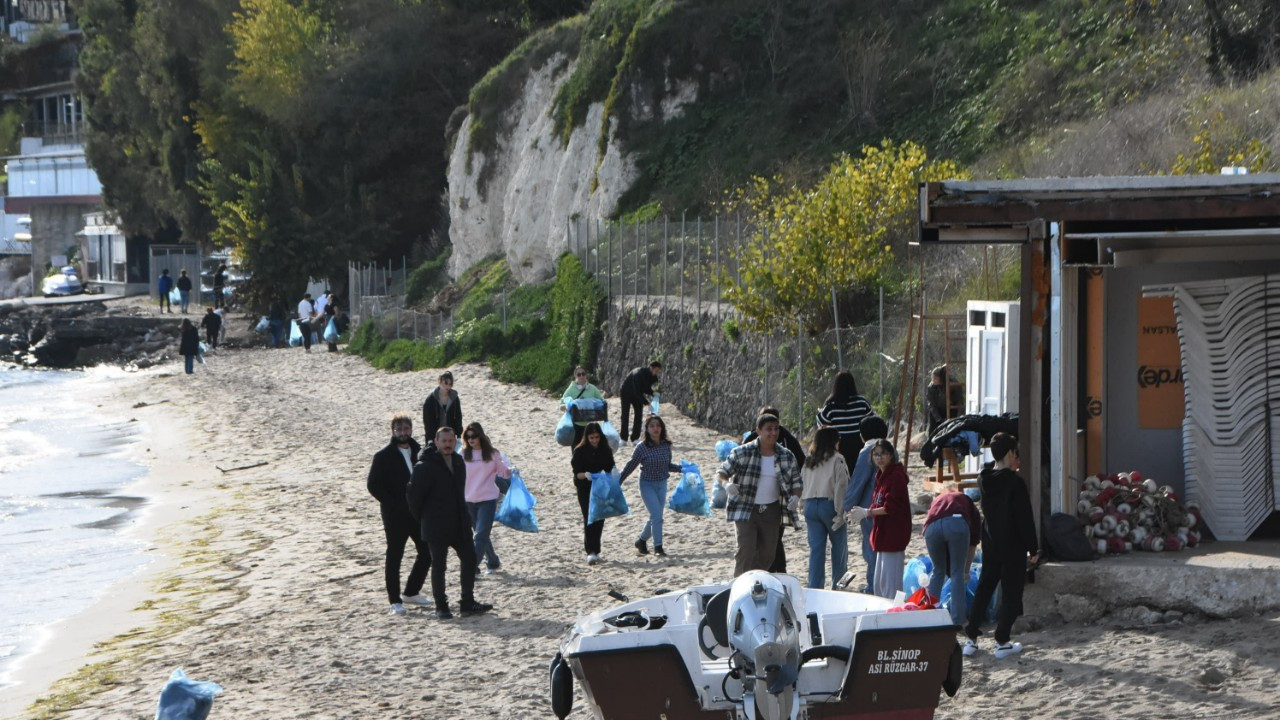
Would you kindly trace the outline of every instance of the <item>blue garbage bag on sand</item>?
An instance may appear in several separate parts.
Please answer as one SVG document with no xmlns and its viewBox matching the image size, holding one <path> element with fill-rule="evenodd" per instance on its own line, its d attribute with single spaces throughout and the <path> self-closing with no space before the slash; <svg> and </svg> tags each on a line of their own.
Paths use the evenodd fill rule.
<svg viewBox="0 0 1280 720">
<path fill-rule="evenodd" d="M 510 479 L 510 486 L 497 511 L 495 519 L 502 524 L 516 530 L 526 532 L 539 532 L 536 516 L 533 509 L 536 504 L 536 500 L 528 490 L 519 472 L 513 470 Z"/>
<path fill-rule="evenodd" d="M 555 428 L 555 440 L 559 445 L 568 447 L 573 444 L 575 429 L 572 417 L 570 412 L 567 409 Z"/>
<path fill-rule="evenodd" d="M 966 608 L 972 609 L 981 570 L 981 564 L 976 563 L 971 566 L 970 573 L 970 579 L 965 588 L 966 600 Z M 950 610 L 951 602 L 951 589 L 952 579 L 948 578 L 944 583 L 940 593 L 940 607 Z M 990 623 L 996 622 L 998 601 L 1000 593 L 998 588 L 988 605 L 985 622 Z"/>
<path fill-rule="evenodd" d="M 303 345 L 303 336 L 297 322 L 291 319 L 290 324 L 290 330 L 288 342 L 291 347 L 298 347 Z"/>
<path fill-rule="evenodd" d="M 210 713 L 214 696 L 223 693 L 221 686 L 214 682 L 189 680 L 182 668 L 174 670 L 161 693 L 156 713 L 155 720 L 206 720 Z"/>
<path fill-rule="evenodd" d="M 929 556 L 925 555 L 909 560 L 903 573 L 903 592 L 908 597 L 921 587 L 928 585 L 928 579 L 933 569 L 933 564 Z M 923 573 L 923 582 L 920 580 Z"/>
<path fill-rule="evenodd" d="M 336 343 L 339 338 L 339 333 L 334 319 L 330 318 L 326 326 L 324 333 L 324 340 L 329 343 Z"/>
<path fill-rule="evenodd" d="M 591 485 L 588 516 L 588 524 L 594 523 L 612 517 L 622 516 L 630 514 L 629 507 L 621 487 L 620 474 L 616 467 L 608 473 L 590 473 Z"/>
<path fill-rule="evenodd" d="M 681 461 L 681 478 L 668 501 L 668 508 L 676 512 L 698 516 L 710 516 L 711 508 L 706 491 L 705 484 L 697 464 L 686 461 Z"/>
<path fill-rule="evenodd" d="M 622 441 L 618 432 L 608 420 L 599 423 L 602 432 L 611 449 L 616 451 L 621 445 Z"/>
<path fill-rule="evenodd" d="M 723 463 L 728 457 L 730 452 L 737 447 L 737 443 L 727 439 L 722 439 L 715 444 L 715 449 L 718 459 Z"/>
</svg>

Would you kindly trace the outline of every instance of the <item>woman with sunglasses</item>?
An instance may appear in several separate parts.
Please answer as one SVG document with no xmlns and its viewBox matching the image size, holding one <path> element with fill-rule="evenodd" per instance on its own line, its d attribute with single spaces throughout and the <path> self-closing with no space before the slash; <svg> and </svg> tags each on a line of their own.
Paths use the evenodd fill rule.
<svg viewBox="0 0 1280 720">
<path fill-rule="evenodd" d="M 870 542 L 876 555 L 873 594 L 891 599 L 902 589 L 905 552 L 911 533 L 911 511 L 908 493 L 908 476 L 893 445 L 887 440 L 879 440 L 871 448 L 871 459 L 877 469 L 871 505 L 867 513 L 873 520 Z"/>
<path fill-rule="evenodd" d="M 587 370 L 581 366 L 574 368 L 574 378 L 562 396 L 566 400 L 576 400 L 586 398 L 595 398 L 605 403 L 603 394 L 595 385 L 589 382 Z M 571 447 L 576 447 L 582 441 L 586 427 L 590 424 L 591 420 L 575 420 L 574 427 L 575 433 Z"/>
<path fill-rule="evenodd" d="M 577 496 L 583 518 L 584 532 L 584 549 L 588 566 L 599 562 L 601 550 L 601 540 L 604 524 L 604 519 L 589 524 L 590 493 L 592 484 L 591 474 L 608 472 L 616 466 L 612 450 L 608 442 L 604 437 L 600 424 L 593 421 L 586 426 L 582 440 L 574 448 L 571 463 Z"/>
<path fill-rule="evenodd" d="M 645 421 L 643 442 L 636 445 L 631 459 L 620 473 L 624 481 L 637 466 L 641 467 L 639 486 L 642 500 L 649 514 L 649 519 L 634 546 L 642 556 L 649 553 L 647 542 L 651 536 L 654 541 L 654 555 L 665 557 L 663 542 L 663 518 L 669 473 L 681 471 L 681 466 L 672 462 L 672 442 L 668 439 L 664 421 L 660 416 L 652 415 Z"/>
<path fill-rule="evenodd" d="M 463 434 L 464 449 L 462 455 L 466 470 L 466 484 L 464 496 L 474 535 L 475 556 L 478 564 L 482 559 L 485 563 L 485 574 L 491 574 L 502 567 L 490 538 L 500 492 L 497 482 L 498 477 L 509 479 L 511 470 L 505 459 L 491 444 L 480 423 L 472 422 L 466 428 Z"/>
</svg>

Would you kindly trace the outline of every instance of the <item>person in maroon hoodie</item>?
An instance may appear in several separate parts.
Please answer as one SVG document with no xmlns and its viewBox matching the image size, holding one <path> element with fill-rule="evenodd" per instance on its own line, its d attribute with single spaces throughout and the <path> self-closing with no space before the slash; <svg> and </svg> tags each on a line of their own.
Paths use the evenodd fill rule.
<svg viewBox="0 0 1280 720">
<path fill-rule="evenodd" d="M 893 445 L 887 440 L 881 440 L 872 447 L 871 458 L 877 470 L 871 505 L 867 513 L 873 520 L 870 543 L 877 554 L 873 594 L 892 599 L 902 588 L 905 552 L 911 533 L 911 511 L 908 493 L 908 476 Z"/>
<path fill-rule="evenodd" d="M 955 625 L 962 626 L 968 620 L 966 597 L 971 565 L 981 538 L 982 517 L 975 503 L 964 492 L 948 491 L 938 495 L 932 502 L 925 520 L 923 531 L 927 549 L 933 567 L 927 590 L 935 602 L 939 602 L 942 587 L 947 577 L 951 578 L 949 611 Z"/>
</svg>

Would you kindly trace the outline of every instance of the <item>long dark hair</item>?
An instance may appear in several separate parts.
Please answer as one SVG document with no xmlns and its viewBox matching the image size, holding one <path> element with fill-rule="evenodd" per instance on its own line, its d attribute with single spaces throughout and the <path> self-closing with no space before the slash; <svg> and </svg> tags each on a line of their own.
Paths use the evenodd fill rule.
<svg viewBox="0 0 1280 720">
<path fill-rule="evenodd" d="M 601 445 L 608 448 L 608 441 L 605 437 L 600 424 L 597 422 L 590 422 L 585 427 L 580 440 L 575 447 L 575 450 L 579 448 L 588 447 L 590 444 L 587 437 L 592 434 L 599 434 L 601 437 Z"/>
<path fill-rule="evenodd" d="M 657 447 L 651 443 L 648 429 L 651 423 L 657 422 L 660 428 L 660 433 L 658 445 L 667 444 L 672 444 L 667 435 L 665 423 L 659 415 L 652 415 L 644 422 L 644 432 L 643 437 L 645 446 L 650 447 Z"/>
<path fill-rule="evenodd" d="M 476 422 L 472 422 L 466 426 L 463 435 L 464 446 L 465 448 L 463 452 L 464 460 L 468 461 L 472 461 L 472 449 L 466 441 L 468 434 L 478 438 L 480 442 L 480 448 L 481 458 L 485 461 L 491 460 L 494 450 L 489 439 L 485 433 L 480 423 Z"/>
<path fill-rule="evenodd" d="M 809 453 L 806 459 L 806 466 L 812 468 L 818 467 L 831 457 L 838 451 L 839 433 L 834 427 L 827 426 L 817 430 L 809 446 Z"/>
<path fill-rule="evenodd" d="M 876 441 L 872 448 L 873 455 L 878 450 L 883 450 L 889 453 L 891 464 L 900 464 L 898 452 L 892 443 L 886 439 L 881 439 Z"/>
<path fill-rule="evenodd" d="M 854 378 L 850 372 L 841 370 L 835 376 L 831 393 L 827 398 L 825 402 L 842 402 L 850 400 L 859 395 L 858 389 Z"/>
</svg>

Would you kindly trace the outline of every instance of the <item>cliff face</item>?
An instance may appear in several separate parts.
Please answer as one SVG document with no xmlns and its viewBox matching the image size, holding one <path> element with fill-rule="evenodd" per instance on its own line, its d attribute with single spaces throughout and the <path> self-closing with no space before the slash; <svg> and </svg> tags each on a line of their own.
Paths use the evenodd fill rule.
<svg viewBox="0 0 1280 720">
<path fill-rule="evenodd" d="M 544 281 L 554 274 L 555 260 L 567 250 L 566 225 L 572 217 L 601 218 L 613 215 L 619 199 L 639 176 L 635 159 L 623 150 L 616 136 L 616 120 L 610 120 L 602 157 L 598 149 L 605 113 L 603 103 L 590 104 L 585 120 L 563 143 L 556 135 L 550 110 L 559 86 L 571 76 L 575 64 L 559 53 L 529 73 L 519 96 L 510 103 L 505 124 L 510 130 L 497 137 L 496 148 L 486 153 L 473 151 L 468 163 L 468 143 L 474 117 L 465 118 L 452 149 L 448 178 L 449 189 L 450 236 L 453 248 L 449 269 L 455 279 L 481 259 L 494 255 L 506 257 L 514 277 L 521 283 Z M 693 85 L 676 87 L 658 108 L 664 117 L 674 117 L 697 94 Z M 653 108 L 636 108 L 638 113 L 653 114 Z"/>
</svg>

